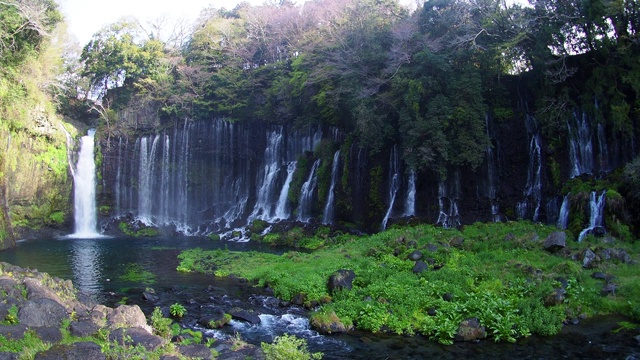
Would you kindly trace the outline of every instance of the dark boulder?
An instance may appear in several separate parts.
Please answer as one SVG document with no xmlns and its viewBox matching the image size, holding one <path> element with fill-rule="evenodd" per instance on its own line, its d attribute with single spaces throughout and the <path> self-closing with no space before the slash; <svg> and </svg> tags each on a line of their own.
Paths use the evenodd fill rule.
<svg viewBox="0 0 640 360">
<path fill-rule="evenodd" d="M 311 317 L 310 322 L 312 327 L 317 331 L 322 334 L 326 334 L 345 333 L 351 331 L 354 327 L 350 324 L 346 324 L 339 318 L 335 312 L 331 311 L 330 313 L 326 314 L 316 314 Z"/>
<path fill-rule="evenodd" d="M 102 360 L 107 358 L 101 351 L 101 347 L 97 344 L 92 342 L 77 342 L 77 343 L 66 345 L 55 345 L 46 351 L 40 352 L 35 355 L 35 360 Z"/>
<path fill-rule="evenodd" d="M 145 328 L 120 328 L 112 331 L 109 335 L 109 341 L 135 346 L 142 345 L 147 351 L 153 351 L 164 345 L 165 341 L 164 339 L 158 336 L 150 334 Z"/>
<path fill-rule="evenodd" d="M 156 304 L 160 299 L 158 295 L 157 295 L 154 289 L 148 288 L 150 289 L 145 290 L 142 294 L 143 299 L 148 302 Z"/>
<path fill-rule="evenodd" d="M 414 273 L 418 274 L 428 270 L 429 268 L 429 266 L 423 261 L 416 261 L 416 262 L 413 268 L 413 273 Z"/>
<path fill-rule="evenodd" d="M 52 299 L 44 298 L 36 298 L 38 299 L 28 301 L 21 307 L 18 313 L 18 317 L 21 324 L 32 327 L 57 327 L 61 325 L 62 320 L 68 317 L 65 307 Z"/>
<path fill-rule="evenodd" d="M 328 285 L 329 294 L 333 294 L 337 291 L 342 290 L 350 290 L 352 287 L 352 283 L 356 276 L 355 272 L 353 270 L 349 270 L 341 269 L 331 274 L 329 278 Z"/>
<path fill-rule="evenodd" d="M 479 340 L 487 337 L 487 335 L 485 327 L 480 325 L 478 318 L 470 318 L 465 320 L 464 320 L 459 324 L 457 332 L 454 338 L 455 341 L 470 341 Z"/>
<path fill-rule="evenodd" d="M 194 344 L 190 345 L 178 345 L 178 352 L 183 356 L 189 359 L 201 359 L 205 360 L 212 359 L 212 355 L 211 351 L 207 346 L 200 344 Z"/>
<path fill-rule="evenodd" d="M 414 250 L 408 255 L 408 259 L 413 261 L 417 261 L 421 259 L 422 259 L 423 255 L 422 252 L 418 251 L 419 250 Z"/>
<path fill-rule="evenodd" d="M 544 301 L 545 306 L 554 306 L 562 304 L 564 302 L 566 295 L 566 290 L 563 288 L 558 288 L 554 290 L 548 295 L 547 296 Z"/>
<path fill-rule="evenodd" d="M 97 333 L 100 328 L 97 324 L 87 320 L 83 321 L 71 322 L 69 329 L 71 335 L 79 337 L 86 337 L 91 336 Z"/>
<path fill-rule="evenodd" d="M 238 308 L 234 308 L 228 311 L 232 318 L 238 320 L 248 322 L 251 324 L 260 324 L 261 320 L 258 314 L 252 310 L 247 310 Z"/>
<path fill-rule="evenodd" d="M 204 327 L 210 329 L 216 329 L 228 324 L 231 319 L 231 316 L 227 314 L 220 308 L 215 307 L 209 315 L 204 316 L 200 318 L 197 322 Z"/>
<path fill-rule="evenodd" d="M 544 249 L 550 252 L 556 252 L 566 247 L 566 233 L 559 231 L 550 234 L 545 240 L 543 244 Z"/>
<path fill-rule="evenodd" d="M 590 249 L 585 249 L 580 253 L 578 257 L 582 263 L 582 266 L 586 269 L 590 269 L 596 267 L 599 260 L 599 257 Z"/>
<path fill-rule="evenodd" d="M 601 291 L 601 295 L 606 296 L 615 294 L 616 288 L 617 290 L 617 285 L 613 283 L 605 283 Z"/>
</svg>

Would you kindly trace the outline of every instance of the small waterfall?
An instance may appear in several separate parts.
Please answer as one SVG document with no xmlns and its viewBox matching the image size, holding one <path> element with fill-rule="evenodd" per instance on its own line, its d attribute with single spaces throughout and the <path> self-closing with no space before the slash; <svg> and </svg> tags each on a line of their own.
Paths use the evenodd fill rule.
<svg viewBox="0 0 640 360">
<path fill-rule="evenodd" d="M 340 158 L 340 150 L 337 150 L 334 155 L 333 159 L 331 181 L 330 187 L 324 211 L 323 218 L 323 224 L 333 224 L 334 220 L 335 185 L 336 185 L 338 178 L 338 173 Z"/>
<path fill-rule="evenodd" d="M 570 208 L 569 197 L 570 194 L 566 194 L 568 195 L 565 195 L 561 206 L 557 223 L 557 228 L 562 229 L 564 229 L 563 230 L 568 228 L 569 215 Z"/>
<path fill-rule="evenodd" d="M 597 229 L 604 230 L 604 211 L 606 190 L 604 190 L 599 197 L 595 191 L 591 192 L 590 199 L 590 218 L 589 227 L 585 228 L 579 235 L 578 240 L 580 243 L 584 237 L 593 232 Z"/>
<path fill-rule="evenodd" d="M 501 220 L 499 210 L 499 206 L 497 202 L 497 194 L 496 155 L 492 144 L 488 144 L 485 149 L 486 157 L 486 163 L 487 179 L 484 188 L 484 195 L 490 200 L 490 208 L 493 222 L 500 222 Z M 491 133 L 491 129 L 488 115 L 485 119 L 487 136 L 490 140 L 494 138 Z"/>
<path fill-rule="evenodd" d="M 389 176 L 389 206 L 387 211 L 383 219 L 381 228 L 384 230 L 386 229 L 388 221 L 392 213 L 397 193 L 399 189 L 401 180 L 400 177 L 400 173 L 398 157 L 396 146 L 394 145 L 392 149 L 390 157 Z"/>
<path fill-rule="evenodd" d="M 306 182 L 302 185 L 298 209 L 298 220 L 304 222 L 309 222 L 312 216 L 312 208 L 314 191 L 315 191 L 317 183 L 317 179 L 316 172 L 321 163 L 320 158 L 314 162 L 310 174 Z"/>
<path fill-rule="evenodd" d="M 436 223 L 441 225 L 445 228 L 454 228 L 461 225 L 459 209 L 457 203 L 457 197 L 460 192 L 459 172 L 457 170 L 454 174 L 454 189 L 453 194 L 450 194 L 447 189 L 447 185 L 444 181 L 440 181 L 438 192 L 439 216 Z"/>
<path fill-rule="evenodd" d="M 275 220 L 285 220 L 289 218 L 290 214 L 287 205 L 288 195 L 291 182 L 297 166 L 297 161 L 293 161 L 288 164 L 287 169 L 287 177 L 281 191 L 276 208 L 275 215 Z"/>
<path fill-rule="evenodd" d="M 570 121 L 567 124 L 569 134 L 570 158 L 572 165 L 570 176 L 572 178 L 585 174 L 593 174 L 593 152 L 592 135 L 587 115 L 584 113 L 580 116 L 574 111 L 575 127 L 574 129 Z"/>
<path fill-rule="evenodd" d="M 78 238 L 93 238 L 101 236 L 97 232 L 96 188 L 96 170 L 94 156 L 94 140 L 95 130 L 91 129 L 86 136 L 81 137 L 81 142 L 76 169 L 73 173 L 74 177 L 74 188 L 75 232 L 69 237 Z"/>
<path fill-rule="evenodd" d="M 601 172 L 609 172 L 613 169 L 611 165 L 606 135 L 603 123 L 599 123 L 597 126 L 597 136 L 599 148 L 600 153 L 598 157 L 598 165 Z"/>
<path fill-rule="evenodd" d="M 541 142 L 537 127 L 537 123 L 533 117 L 527 115 L 526 120 L 526 126 L 529 136 L 529 160 L 527 182 L 524 193 L 525 199 L 517 204 L 516 208 L 518 216 L 524 219 L 529 218 L 536 222 L 538 221 L 542 197 L 541 180 L 542 161 L 541 152 Z"/>
<path fill-rule="evenodd" d="M 403 216 L 407 217 L 411 216 L 415 216 L 415 207 L 416 185 L 416 174 L 415 170 L 411 170 L 409 173 L 406 198 L 405 201 L 405 206 Z"/>
<path fill-rule="evenodd" d="M 274 203 L 276 182 L 277 176 L 280 170 L 281 156 L 280 152 L 283 140 L 282 129 L 268 133 L 267 146 L 264 153 L 263 164 L 263 168 L 259 174 L 259 186 L 257 192 L 257 200 L 253 211 L 247 220 L 250 222 L 254 219 L 259 219 L 267 221 L 271 220 L 273 207 Z"/>
</svg>

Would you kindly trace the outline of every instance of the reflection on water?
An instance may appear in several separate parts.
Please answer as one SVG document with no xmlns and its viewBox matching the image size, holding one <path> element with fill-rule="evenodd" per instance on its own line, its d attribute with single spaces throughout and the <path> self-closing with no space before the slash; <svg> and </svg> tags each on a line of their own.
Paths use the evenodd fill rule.
<svg viewBox="0 0 640 360">
<path fill-rule="evenodd" d="M 90 294 L 98 294 L 103 290 L 100 281 L 102 274 L 102 269 L 101 248 L 98 242 L 102 240 L 83 239 L 71 242 L 70 261 L 73 269 L 74 279 L 74 283 L 76 287 Z"/>
</svg>

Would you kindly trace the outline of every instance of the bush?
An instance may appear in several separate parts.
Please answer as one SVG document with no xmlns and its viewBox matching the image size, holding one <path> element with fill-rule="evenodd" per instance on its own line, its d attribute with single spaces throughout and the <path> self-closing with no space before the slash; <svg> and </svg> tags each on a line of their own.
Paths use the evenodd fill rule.
<svg viewBox="0 0 640 360">
<path fill-rule="evenodd" d="M 154 330 L 155 334 L 164 338 L 170 338 L 172 334 L 170 326 L 173 320 L 164 317 L 160 308 L 161 307 L 156 307 L 153 312 L 151 316 L 151 324 Z"/>
<path fill-rule="evenodd" d="M 307 348 L 307 344 L 304 339 L 300 339 L 292 335 L 283 334 L 285 335 L 277 337 L 272 344 L 262 343 L 261 346 L 265 354 L 265 360 L 299 360 L 322 359 L 322 353 L 310 353 Z"/>
<path fill-rule="evenodd" d="M 170 306 L 170 314 L 175 317 L 181 318 L 182 317 L 186 314 L 187 311 L 185 307 L 182 305 L 178 303 L 175 303 Z"/>
</svg>

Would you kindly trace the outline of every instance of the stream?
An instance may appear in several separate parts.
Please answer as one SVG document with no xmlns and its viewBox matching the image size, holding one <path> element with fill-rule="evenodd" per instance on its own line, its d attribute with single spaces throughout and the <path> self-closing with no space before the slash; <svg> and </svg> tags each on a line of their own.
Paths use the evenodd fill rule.
<svg viewBox="0 0 640 360">
<path fill-rule="evenodd" d="M 572 359 L 640 359 L 640 337 L 625 332 L 613 333 L 623 318 L 611 317 L 584 320 L 578 325 L 566 325 L 560 335 L 552 337 L 532 336 L 514 343 L 496 343 L 490 340 L 473 343 L 456 343 L 450 346 L 440 345 L 421 336 L 407 336 L 391 334 L 352 333 L 347 335 L 324 336 L 310 329 L 306 309 L 284 306 L 266 290 L 234 277 L 222 278 L 200 274 L 176 272 L 178 253 L 183 250 L 198 247 L 204 249 L 225 249 L 241 251 L 274 251 L 274 249 L 249 242 L 244 243 L 215 241 L 196 237 L 161 237 L 145 239 L 120 237 L 109 238 L 105 237 L 94 239 L 75 239 L 69 238 L 30 240 L 20 241 L 17 247 L 0 253 L 0 261 L 45 272 L 63 279 L 71 279 L 78 289 L 89 294 L 99 302 L 109 306 L 115 306 L 124 299 L 127 304 L 137 304 L 149 315 L 156 305 L 165 308 L 177 301 L 187 307 L 187 313 L 181 321 L 182 326 L 200 330 L 208 337 L 224 339 L 238 335 L 245 341 L 258 345 L 262 342 L 271 342 L 275 337 L 285 333 L 305 338 L 312 352 L 324 352 L 324 359 L 456 359 L 460 358 L 489 359 L 503 358 L 516 359 Z M 211 311 L 214 307 L 252 309 L 260 314 L 261 324 L 255 325 L 235 320 L 220 330 L 206 330 L 197 325 L 197 319 Z M 158 299 L 153 303 L 144 300 L 142 294 L 146 288 L 154 288 Z"/>
</svg>

